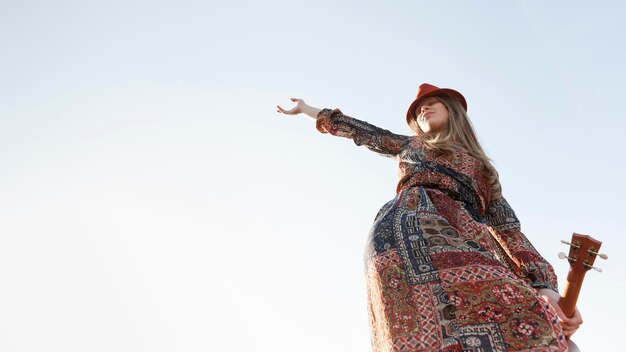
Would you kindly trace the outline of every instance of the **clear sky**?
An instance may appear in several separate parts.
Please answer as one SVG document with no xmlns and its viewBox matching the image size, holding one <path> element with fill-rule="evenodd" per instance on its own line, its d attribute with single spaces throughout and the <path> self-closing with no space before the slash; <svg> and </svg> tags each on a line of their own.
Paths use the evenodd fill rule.
<svg viewBox="0 0 626 352">
<path fill-rule="evenodd" d="M 366 351 L 370 350 L 362 250 L 373 219 L 380 207 L 395 195 L 397 164 L 345 139 L 319 134 L 309 118 L 276 114 L 275 105 L 292 106 L 289 97 L 299 97 L 315 107 L 339 107 L 345 113 L 398 133 L 410 134 L 403 117 L 421 82 L 458 89 L 468 99 L 468 111 L 484 147 L 500 172 L 504 194 L 521 219 L 524 232 L 556 269 L 562 286 L 568 266 L 555 255 L 567 248 L 558 242 L 576 232 L 602 239 L 609 261 L 597 263 L 605 273 L 589 272 L 578 304 L 585 322 L 574 338 L 584 351 L 618 350 L 622 344 L 626 261 L 617 249 L 626 247 L 624 224 L 626 125 L 623 107 L 626 53 L 623 2 L 553 1 L 211 1 L 181 0 L 37 1 L 0 1 L 0 351 Z"/>
</svg>

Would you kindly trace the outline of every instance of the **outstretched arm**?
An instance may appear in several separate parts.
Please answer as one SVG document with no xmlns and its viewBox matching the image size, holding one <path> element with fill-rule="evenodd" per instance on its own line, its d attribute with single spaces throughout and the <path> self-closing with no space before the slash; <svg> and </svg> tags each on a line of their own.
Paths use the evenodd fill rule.
<svg viewBox="0 0 626 352">
<path fill-rule="evenodd" d="M 379 154 L 388 157 L 396 157 L 401 151 L 410 142 L 411 137 L 403 135 L 399 135 L 365 122 L 343 114 L 339 109 L 320 109 L 309 106 L 302 99 L 292 98 L 291 100 L 297 102 L 297 106 L 289 111 L 277 105 L 278 111 L 285 114 L 296 114 L 303 113 L 316 120 L 316 127 L 320 132 L 352 139 L 356 145 L 362 145 Z"/>
</svg>

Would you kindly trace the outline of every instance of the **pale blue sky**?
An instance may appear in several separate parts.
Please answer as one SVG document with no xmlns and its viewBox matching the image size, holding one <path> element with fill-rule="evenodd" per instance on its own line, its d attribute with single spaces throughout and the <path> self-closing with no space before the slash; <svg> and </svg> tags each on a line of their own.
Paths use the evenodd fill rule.
<svg viewBox="0 0 626 352">
<path fill-rule="evenodd" d="M 625 288 L 626 262 L 617 250 L 626 246 L 623 227 L 626 132 L 623 109 L 626 51 L 622 2 L 542 1 L 401 1 L 388 3 L 369 1 L 311 2 L 141 1 L 0 1 L 0 322 L 0 351 L 368 351 L 369 340 L 362 256 L 366 237 L 377 209 L 394 196 L 397 173 L 396 164 L 346 140 L 318 133 L 309 118 L 276 114 L 274 105 L 292 106 L 289 97 L 300 97 L 316 107 L 339 107 L 345 113 L 399 133 L 410 134 L 403 118 L 420 82 L 458 89 L 468 99 L 468 111 L 485 149 L 500 172 L 504 193 L 522 221 L 523 230 L 544 256 L 553 263 L 563 283 L 568 266 L 555 255 L 566 248 L 558 242 L 576 231 L 602 239 L 610 260 L 598 263 L 606 272 L 588 274 L 579 305 L 586 321 L 574 339 L 584 351 L 617 350 L 625 308 L 618 303 Z"/>
</svg>

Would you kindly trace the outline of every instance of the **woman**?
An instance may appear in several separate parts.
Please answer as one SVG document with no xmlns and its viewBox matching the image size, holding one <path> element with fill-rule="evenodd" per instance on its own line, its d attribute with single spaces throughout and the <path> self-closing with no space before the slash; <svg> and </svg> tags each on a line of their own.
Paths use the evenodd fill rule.
<svg viewBox="0 0 626 352">
<path fill-rule="evenodd" d="M 409 107 L 406 118 L 415 136 L 398 135 L 345 115 L 338 109 L 317 109 L 306 104 L 303 100 L 291 98 L 298 105 L 289 111 L 278 106 L 278 111 L 285 114 L 305 114 L 316 120 L 316 127 L 320 132 L 349 138 L 379 154 L 399 159 L 399 179 L 396 197 L 383 206 L 377 214 L 369 238 L 366 252 L 369 317 L 374 351 L 567 351 L 566 337 L 571 336 L 582 322 L 579 311 L 571 318 L 567 318 L 558 306 L 557 280 L 551 265 L 542 258 L 520 230 L 520 224 L 513 211 L 502 196 L 498 174 L 479 144 L 468 117 L 466 100 L 458 91 L 425 84 L 420 85 L 416 98 Z"/>
</svg>

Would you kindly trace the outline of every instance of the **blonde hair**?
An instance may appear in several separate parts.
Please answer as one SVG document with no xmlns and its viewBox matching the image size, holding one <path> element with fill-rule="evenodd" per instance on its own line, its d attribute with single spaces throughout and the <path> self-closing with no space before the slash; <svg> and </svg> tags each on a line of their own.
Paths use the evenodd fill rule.
<svg viewBox="0 0 626 352">
<path fill-rule="evenodd" d="M 483 150 L 477 138 L 470 120 L 465 110 L 459 101 L 447 95 L 435 96 L 448 110 L 448 122 L 446 126 L 443 130 L 432 133 L 426 133 L 421 130 L 415 118 L 415 112 L 411 112 L 413 118 L 410 123 L 410 127 L 422 141 L 422 145 L 425 151 L 435 154 L 448 156 L 454 154 L 458 149 L 463 149 L 482 163 L 483 167 L 482 172 L 488 180 L 491 187 L 491 199 L 496 199 L 501 197 L 501 187 L 498 173 L 492 163 Z"/>
</svg>

